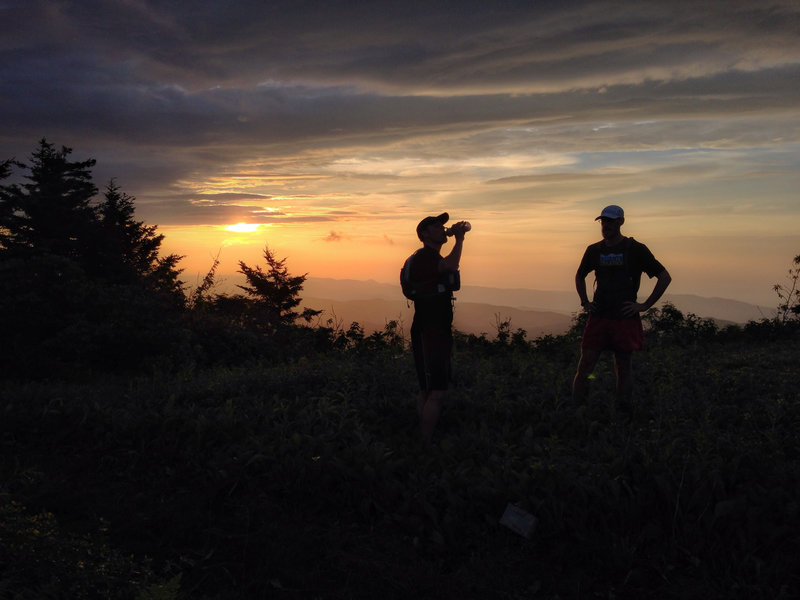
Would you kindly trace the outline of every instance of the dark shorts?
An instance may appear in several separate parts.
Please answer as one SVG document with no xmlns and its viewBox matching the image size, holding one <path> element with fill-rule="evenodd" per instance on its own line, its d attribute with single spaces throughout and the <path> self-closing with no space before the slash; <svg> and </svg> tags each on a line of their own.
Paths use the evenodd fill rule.
<svg viewBox="0 0 800 600">
<path fill-rule="evenodd" d="M 642 323 L 639 317 L 618 319 L 598 317 L 589 315 L 583 335 L 581 348 L 598 351 L 610 350 L 616 352 L 630 352 L 642 350 L 644 346 L 644 340 Z"/>
<path fill-rule="evenodd" d="M 440 329 L 421 329 L 415 332 L 412 328 L 411 337 L 413 355 L 420 388 L 421 391 L 446 390 L 450 381 L 451 363 L 452 336 L 450 330 Z"/>
</svg>

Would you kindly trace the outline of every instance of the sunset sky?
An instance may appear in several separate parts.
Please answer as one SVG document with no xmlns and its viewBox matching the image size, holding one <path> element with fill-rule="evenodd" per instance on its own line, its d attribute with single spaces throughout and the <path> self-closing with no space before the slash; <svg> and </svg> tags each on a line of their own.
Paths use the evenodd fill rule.
<svg viewBox="0 0 800 600">
<path fill-rule="evenodd" d="M 137 216 L 165 235 L 165 250 L 183 255 L 184 280 L 195 284 L 220 253 L 222 273 L 234 273 L 239 260 L 256 265 L 267 243 L 295 274 L 396 282 L 403 259 L 419 245 L 413 229 L 422 216 L 448 211 L 453 219 L 472 221 L 462 260 L 462 283 L 507 288 L 572 290 L 575 270 L 586 245 L 601 238 L 594 219 L 605 204 L 620 204 L 627 213 L 623 232 L 647 244 L 674 277 L 670 292 L 722 297 L 775 306 L 774 284 L 782 282 L 800 248 L 800 4 L 794 0 L 543 2 L 401 1 L 329 2 L 98 0 L 0 1 L 0 157 L 26 161 L 41 138 L 73 149 L 73 160 L 96 159 L 95 181 L 101 189 L 111 178 L 136 200 Z"/>
</svg>

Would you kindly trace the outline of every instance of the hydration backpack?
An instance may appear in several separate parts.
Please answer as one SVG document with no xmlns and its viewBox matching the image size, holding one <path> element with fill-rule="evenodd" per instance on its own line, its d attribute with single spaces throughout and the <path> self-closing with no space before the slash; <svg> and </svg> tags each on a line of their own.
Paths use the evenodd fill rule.
<svg viewBox="0 0 800 600">
<path fill-rule="evenodd" d="M 406 259 L 400 272 L 400 280 L 402 291 L 405 297 L 410 300 L 415 300 L 425 298 L 429 298 L 441 294 L 448 293 L 460 290 L 460 275 L 459 271 L 448 271 L 439 274 L 439 277 L 433 280 L 419 281 L 413 281 L 411 277 L 411 271 L 414 258 L 419 251 L 418 250 Z"/>
</svg>

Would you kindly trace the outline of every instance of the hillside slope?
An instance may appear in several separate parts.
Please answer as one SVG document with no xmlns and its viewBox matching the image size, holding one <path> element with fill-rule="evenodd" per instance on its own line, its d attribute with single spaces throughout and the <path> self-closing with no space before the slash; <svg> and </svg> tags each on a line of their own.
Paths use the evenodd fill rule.
<svg viewBox="0 0 800 600">
<path fill-rule="evenodd" d="M 559 335 L 569 328 L 573 317 L 569 315 L 552 311 L 527 310 L 508 306 L 466 302 L 457 299 L 455 304 L 454 319 L 454 327 L 460 331 L 477 335 L 486 334 L 492 339 L 496 333 L 498 321 L 510 320 L 512 332 L 519 328 L 526 330 L 529 340 L 546 334 Z M 413 306 L 408 306 L 405 299 L 395 300 L 374 299 L 364 300 L 335 300 L 328 298 L 309 297 L 304 297 L 302 306 L 324 311 L 319 318 L 319 324 L 346 328 L 353 322 L 359 323 L 367 333 L 383 329 L 388 321 L 395 320 L 400 322 L 404 331 L 408 334 L 413 317 Z"/>
<path fill-rule="evenodd" d="M 519 328 L 526 329 L 529 339 L 545 334 L 562 334 L 569 326 L 578 307 L 575 291 L 548 291 L 519 288 L 507 289 L 465 285 L 457 294 L 455 322 L 457 328 L 467 333 L 490 333 L 495 331 L 498 317 L 503 320 L 511 319 L 512 330 Z M 307 278 L 302 294 L 304 306 L 324 310 L 322 324 L 329 319 L 346 326 L 355 320 L 368 332 L 382 329 L 388 320 L 399 320 L 409 328 L 414 309 L 409 307 L 400 292 L 399 285 L 371 281 Z M 687 294 L 668 294 L 660 302 L 670 302 L 685 314 L 691 313 L 703 318 L 710 318 L 722 323 L 744 323 L 774 316 L 775 309 L 724 298 L 708 298 Z"/>
</svg>

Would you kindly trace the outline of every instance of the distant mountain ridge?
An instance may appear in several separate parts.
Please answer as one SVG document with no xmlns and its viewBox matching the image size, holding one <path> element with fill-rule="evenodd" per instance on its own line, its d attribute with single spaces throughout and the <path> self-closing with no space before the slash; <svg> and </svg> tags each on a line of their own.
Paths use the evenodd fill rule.
<svg viewBox="0 0 800 600">
<path fill-rule="evenodd" d="M 512 331 L 524 328 L 530 340 L 548 334 L 556 335 L 566 332 L 572 321 L 572 316 L 556 312 L 527 310 L 511 307 L 477 303 L 462 302 L 457 299 L 454 314 L 454 327 L 460 331 L 477 335 L 486 334 L 492 339 L 496 334 L 498 323 L 506 320 L 510 321 Z M 322 310 L 323 314 L 319 318 L 319 323 L 345 329 L 355 321 L 368 333 L 382 330 L 390 320 L 398 321 L 404 333 L 408 335 L 413 317 L 413 305 L 409 306 L 404 299 L 398 300 L 389 300 L 377 298 L 365 300 L 338 300 L 308 296 L 303 298 L 302 306 Z"/>
<path fill-rule="evenodd" d="M 519 328 L 526 330 L 529 340 L 547 334 L 560 335 L 568 329 L 578 308 L 577 296 L 574 291 L 547 291 L 519 288 L 511 289 L 464 285 L 456 295 L 454 326 L 461 331 L 478 335 L 486 332 L 491 338 L 496 331 L 497 322 L 510 319 L 512 332 Z M 320 320 L 323 324 L 329 319 L 338 325 L 347 327 L 354 321 L 359 323 L 367 333 L 383 329 L 388 320 L 399 320 L 407 333 L 413 316 L 413 306 L 408 306 L 398 285 L 366 280 L 336 279 L 308 277 L 302 290 L 303 305 L 325 311 Z M 774 316 L 775 309 L 722 298 L 709 298 L 685 294 L 666 294 L 659 304 L 669 301 L 685 314 L 691 313 L 703 318 L 710 318 L 722 323 L 744 323 Z"/>
</svg>

